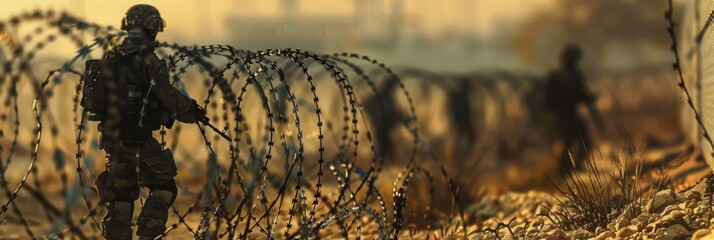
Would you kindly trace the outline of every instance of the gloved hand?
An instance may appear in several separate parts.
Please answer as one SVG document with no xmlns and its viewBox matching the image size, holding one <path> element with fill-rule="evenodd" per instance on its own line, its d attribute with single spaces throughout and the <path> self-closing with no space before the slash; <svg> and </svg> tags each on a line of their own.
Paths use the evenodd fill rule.
<svg viewBox="0 0 714 240">
<path fill-rule="evenodd" d="M 199 122 L 206 123 L 210 120 L 208 118 L 206 115 L 206 110 L 201 107 L 195 100 L 194 102 L 194 119 Z"/>
</svg>

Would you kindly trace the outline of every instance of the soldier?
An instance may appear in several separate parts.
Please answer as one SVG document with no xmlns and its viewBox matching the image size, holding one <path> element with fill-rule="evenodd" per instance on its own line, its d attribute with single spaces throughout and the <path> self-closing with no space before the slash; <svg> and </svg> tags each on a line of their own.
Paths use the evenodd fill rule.
<svg viewBox="0 0 714 240">
<path fill-rule="evenodd" d="M 171 127 L 174 119 L 186 123 L 207 122 L 206 113 L 194 100 L 182 94 L 169 83 L 169 76 L 165 63 L 160 60 L 154 52 L 156 35 L 164 29 L 165 24 L 157 9 L 149 5 L 139 4 L 130 8 L 122 22 L 121 29 L 127 31 L 127 35 L 114 39 L 114 45 L 103 60 L 104 64 L 102 68 L 106 86 L 105 94 L 98 99 L 106 101 L 106 109 L 101 116 L 95 118 L 100 121 L 101 147 L 106 153 L 106 170 L 98 176 L 95 183 L 102 202 L 108 204 L 108 211 L 103 219 L 104 237 L 108 239 L 132 239 L 131 223 L 134 207 L 134 201 L 138 199 L 141 186 L 149 188 L 150 193 L 145 201 L 137 221 L 137 235 L 142 239 L 153 239 L 164 232 L 169 210 L 177 195 L 177 189 L 174 179 L 177 170 L 170 149 L 164 149 L 158 141 L 152 137 L 152 131 L 158 129 L 162 126 Z"/>
<path fill-rule="evenodd" d="M 456 82 L 455 86 L 448 90 L 447 100 L 450 116 L 450 121 L 453 127 L 456 142 L 455 143 L 456 147 L 455 147 L 458 157 L 467 157 L 477 139 L 477 131 L 474 126 L 472 112 L 472 102 L 470 96 L 474 93 L 474 89 L 472 87 L 474 79 L 470 79 L 465 77 L 461 77 L 454 80 Z"/>
<path fill-rule="evenodd" d="M 378 154 L 381 156 L 393 156 L 394 152 L 394 143 L 390 137 L 393 130 L 397 129 L 403 122 L 405 117 L 403 112 L 399 109 L 395 93 L 399 86 L 399 82 L 396 80 L 391 78 L 385 82 L 374 96 L 364 102 L 364 108 L 368 113 L 370 120 L 376 127 L 375 135 L 376 134 L 375 144 L 377 147 Z"/>
<path fill-rule="evenodd" d="M 588 104 L 593 115 L 598 114 L 593 111 L 592 103 L 595 99 L 594 95 L 588 91 L 584 83 L 583 76 L 581 71 L 578 66 L 582 55 L 580 48 L 574 45 L 569 45 L 562 51 L 560 67 L 549 74 L 546 89 L 546 109 L 550 111 L 555 117 L 556 129 L 564 144 L 559 161 L 561 171 L 569 171 L 572 167 L 570 154 L 577 170 L 582 170 L 583 162 L 587 156 L 587 152 L 591 146 L 591 141 L 588 130 L 583 120 L 578 114 L 577 108 L 581 104 Z"/>
</svg>

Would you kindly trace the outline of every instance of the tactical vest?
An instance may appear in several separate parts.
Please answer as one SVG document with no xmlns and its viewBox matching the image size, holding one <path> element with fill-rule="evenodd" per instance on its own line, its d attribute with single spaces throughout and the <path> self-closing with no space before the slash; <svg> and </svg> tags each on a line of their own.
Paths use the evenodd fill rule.
<svg viewBox="0 0 714 240">
<path fill-rule="evenodd" d="M 119 133 L 117 138 L 126 146 L 143 146 L 146 140 L 150 138 L 152 131 L 160 128 L 162 124 L 160 120 L 161 112 L 158 100 L 151 93 L 151 79 L 145 67 L 135 66 L 134 56 L 122 57 L 110 53 L 103 60 L 90 60 L 86 61 L 85 76 L 81 104 L 88 113 L 88 121 L 100 121 L 100 130 L 103 134 L 110 131 Z M 108 111 L 112 108 L 117 108 L 118 111 Z"/>
</svg>

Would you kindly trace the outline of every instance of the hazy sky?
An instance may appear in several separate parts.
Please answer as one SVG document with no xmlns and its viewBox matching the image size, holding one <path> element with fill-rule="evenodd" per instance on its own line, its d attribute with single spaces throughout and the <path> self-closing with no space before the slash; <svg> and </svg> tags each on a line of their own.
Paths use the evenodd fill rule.
<svg viewBox="0 0 714 240">
<path fill-rule="evenodd" d="M 98 24 L 119 27 L 120 21 L 129 7 L 141 3 L 151 4 L 158 8 L 167 23 L 166 31 L 159 35 L 158 40 L 186 44 L 229 44 L 253 50 L 280 47 L 292 47 L 310 50 L 334 52 L 349 51 L 371 55 L 390 64 L 410 66 L 439 70 L 470 71 L 476 69 L 524 69 L 512 51 L 501 46 L 492 46 L 488 44 L 509 44 L 500 38 L 491 38 L 497 33 L 512 31 L 516 24 L 531 13 L 554 6 L 555 0 L 340 0 L 148 0 L 141 1 L 124 0 L 0 0 L 0 19 L 7 19 L 13 14 L 40 9 L 64 10 Z M 317 23 L 331 21 L 347 28 L 337 34 L 335 29 L 307 29 L 323 34 L 329 35 L 334 38 L 320 38 L 321 42 L 315 43 L 324 48 L 314 49 L 302 44 L 315 39 L 294 39 L 284 31 L 290 26 L 279 24 L 280 30 L 266 30 L 269 34 L 261 34 L 253 32 L 235 32 L 244 29 L 261 30 L 244 25 L 264 20 L 268 22 L 266 26 L 286 20 L 291 13 L 296 21 L 304 20 L 307 26 L 313 26 Z M 429 43 L 427 48 L 412 44 L 393 46 L 398 52 L 385 52 L 379 49 L 349 45 L 353 38 L 368 35 L 375 29 L 382 34 L 390 32 L 390 16 L 394 16 L 392 9 L 400 9 L 400 18 L 401 33 Z M 267 40 L 265 44 L 256 47 L 256 39 L 245 39 L 254 34 Z M 486 39 L 474 46 L 473 39 Z M 367 22 L 368 27 L 362 27 L 357 22 Z M 239 26 L 241 20 L 251 20 Z"/>
<path fill-rule="evenodd" d="M 14 13 L 36 9 L 63 9 L 101 24 L 117 26 L 126 10 L 131 6 L 138 3 L 149 3 L 159 8 L 168 25 L 165 33 L 169 36 L 180 36 L 187 37 L 191 40 L 205 39 L 224 40 L 227 34 L 221 29 L 225 27 L 224 19 L 229 16 L 268 18 L 281 18 L 286 11 L 285 0 L 237 0 L 233 1 L 179 0 L 151 0 L 139 1 L 123 0 L 101 1 L 71 0 L 0 0 L 3 6 L 0 10 L 0 16 L 5 18 Z M 477 0 L 453 0 L 449 1 L 437 0 L 402 0 L 405 18 L 409 19 L 426 35 L 437 35 L 446 32 L 458 32 L 488 36 L 502 24 L 515 20 L 553 1 L 549 0 L 509 1 Z M 367 13 L 367 18 L 389 11 L 394 1 L 370 0 L 295 0 L 295 6 L 298 16 L 353 16 L 355 1 L 360 1 L 372 8 Z"/>
</svg>

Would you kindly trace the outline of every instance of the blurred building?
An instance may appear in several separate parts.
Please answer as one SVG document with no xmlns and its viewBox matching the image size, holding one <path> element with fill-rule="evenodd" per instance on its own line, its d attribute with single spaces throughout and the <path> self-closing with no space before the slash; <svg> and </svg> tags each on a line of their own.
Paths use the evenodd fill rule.
<svg viewBox="0 0 714 240">
<path fill-rule="evenodd" d="M 324 7 L 325 1 L 272 0 L 259 3 L 254 2 L 243 5 L 241 1 L 237 1 L 236 13 L 227 15 L 225 22 L 226 30 L 230 32 L 229 42 L 241 48 L 253 49 L 280 48 L 293 47 L 323 53 L 344 52 L 357 52 L 370 55 L 393 65 L 407 65 L 434 70 L 471 71 L 479 69 L 523 69 L 508 40 L 511 36 L 516 22 L 527 8 L 511 8 L 512 4 L 495 4 L 491 1 L 478 0 L 434 1 L 415 2 L 400 0 L 383 1 L 373 0 L 354 0 L 349 4 L 332 4 Z M 522 5 L 538 5 L 545 1 L 533 1 Z"/>
<path fill-rule="evenodd" d="M 379 59 L 392 66 L 402 65 L 426 69 L 464 72 L 485 70 L 527 71 L 544 73 L 550 64 L 555 62 L 560 48 L 568 41 L 585 41 L 586 56 L 607 64 L 591 64 L 599 68 L 632 68 L 634 63 L 658 63 L 663 56 L 669 56 L 667 52 L 657 51 L 660 41 L 653 44 L 647 39 L 660 39 L 664 32 L 661 4 L 640 4 L 649 0 L 604 0 L 600 1 L 580 0 L 539 0 L 517 1 L 467 0 L 440 1 L 436 0 L 360 0 L 344 1 L 316 0 L 239 0 L 229 1 L 177 0 L 171 1 L 147 0 L 143 2 L 159 7 L 168 24 L 166 30 L 158 39 L 164 41 L 174 41 L 184 44 L 230 44 L 240 48 L 255 50 L 271 48 L 297 48 L 323 53 L 344 52 L 358 52 Z M 136 2 L 128 0 L 106 1 L 66 0 L 24 0 L 4 3 L 0 15 L 5 16 L 35 9 L 63 9 L 99 24 L 117 26 L 125 11 Z M 587 48 L 598 54 L 588 54 Z"/>
</svg>

